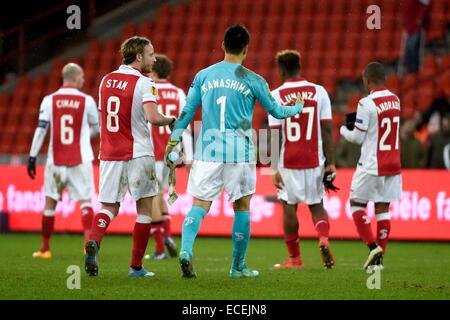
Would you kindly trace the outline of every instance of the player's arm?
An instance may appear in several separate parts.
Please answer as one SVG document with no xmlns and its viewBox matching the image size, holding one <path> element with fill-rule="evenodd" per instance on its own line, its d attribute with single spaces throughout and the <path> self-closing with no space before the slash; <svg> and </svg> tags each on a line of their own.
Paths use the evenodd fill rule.
<svg viewBox="0 0 450 320">
<path fill-rule="evenodd" d="M 94 99 L 90 96 L 88 98 L 88 109 L 87 107 L 88 112 L 87 117 L 88 115 L 88 122 L 89 126 L 90 136 L 91 139 L 95 137 L 100 133 L 99 118 L 99 114 L 97 106 Z"/>
<path fill-rule="evenodd" d="M 336 172 L 334 148 L 332 136 L 332 113 L 331 102 L 327 92 L 322 86 L 318 86 L 318 91 L 320 112 L 319 116 L 320 120 L 321 131 L 324 154 L 326 161 L 325 173 L 332 173 Z"/>
<path fill-rule="evenodd" d="M 201 102 L 201 94 L 200 83 L 198 73 L 190 88 L 186 99 L 186 103 L 177 120 L 174 125 L 174 128 L 170 137 L 169 143 L 175 144 L 179 142 L 182 135 L 185 130 L 188 126 L 193 117 Z"/>
<path fill-rule="evenodd" d="M 357 111 L 355 123 L 353 130 L 349 130 L 345 125 L 341 126 L 340 130 L 340 134 L 347 140 L 352 143 L 361 144 L 364 142 L 369 125 L 369 105 L 370 101 L 366 98 L 364 98 L 359 101 Z"/>
<path fill-rule="evenodd" d="M 184 156 L 184 160 L 187 167 L 189 169 L 192 164 L 193 156 L 193 140 L 190 125 L 188 125 L 186 129 L 184 131 L 182 135 L 182 143 Z M 186 96 L 182 89 L 179 90 L 180 103 L 179 116 L 183 111 L 186 104 Z"/>
<path fill-rule="evenodd" d="M 269 115 L 268 123 L 270 128 L 271 146 L 271 173 L 272 181 L 276 188 L 281 189 L 284 187 L 284 183 L 278 169 L 279 168 L 280 148 L 282 142 L 281 133 L 282 120 L 273 117 Z"/>
<path fill-rule="evenodd" d="M 36 174 L 36 158 L 44 142 L 48 129 L 50 122 L 51 114 L 50 116 L 51 104 L 49 98 L 45 97 L 42 102 L 40 108 L 38 125 L 35 131 L 29 155 L 27 169 L 28 174 L 31 179 L 34 179 Z"/>
<path fill-rule="evenodd" d="M 175 122 L 176 118 L 172 116 L 166 116 L 160 113 L 155 102 L 145 102 L 143 106 L 147 119 L 151 124 L 159 126 L 171 125 Z"/>
<path fill-rule="evenodd" d="M 160 113 L 158 109 L 156 104 L 158 95 L 157 89 L 155 83 L 149 78 L 142 78 L 142 86 L 143 108 L 147 119 L 151 124 L 159 126 L 163 126 L 167 125 L 171 126 L 175 122 L 176 118 L 171 116 L 168 117 Z"/>
<path fill-rule="evenodd" d="M 199 75 L 197 74 L 189 90 L 186 100 L 186 104 L 181 112 L 179 117 L 175 123 L 168 143 L 166 149 L 164 156 L 164 161 L 169 167 L 174 164 L 167 160 L 168 156 L 180 141 L 182 136 L 189 124 L 193 117 L 201 102 L 201 93 Z"/>
<path fill-rule="evenodd" d="M 266 111 L 276 119 L 281 119 L 288 118 L 297 114 L 301 112 L 303 108 L 304 102 L 299 94 L 294 106 L 284 106 L 276 102 L 276 101 L 272 96 L 269 90 L 268 84 L 265 80 L 261 78 L 256 78 L 256 87 L 254 91 L 256 96 L 256 97 Z"/>
</svg>

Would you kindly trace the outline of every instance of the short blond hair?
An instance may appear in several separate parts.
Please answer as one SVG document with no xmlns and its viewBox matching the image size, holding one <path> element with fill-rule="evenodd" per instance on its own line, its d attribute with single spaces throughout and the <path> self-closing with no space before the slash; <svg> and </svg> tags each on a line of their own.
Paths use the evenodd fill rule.
<svg viewBox="0 0 450 320">
<path fill-rule="evenodd" d="M 121 46 L 121 53 L 123 58 L 123 62 L 126 66 L 132 63 L 136 60 L 136 55 L 139 54 L 143 54 L 143 53 L 145 46 L 149 45 L 150 44 L 150 40 L 144 37 L 136 36 L 129 38 L 124 41 Z"/>
<path fill-rule="evenodd" d="M 81 73 L 82 73 L 82 67 L 75 63 L 68 63 L 63 67 L 62 72 L 62 77 L 64 81 L 71 80 L 73 80 L 73 78 Z"/>
</svg>

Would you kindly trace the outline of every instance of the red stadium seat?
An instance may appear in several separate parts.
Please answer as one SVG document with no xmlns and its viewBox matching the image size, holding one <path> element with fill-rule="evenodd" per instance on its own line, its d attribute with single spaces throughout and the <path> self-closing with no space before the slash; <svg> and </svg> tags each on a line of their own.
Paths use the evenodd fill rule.
<svg viewBox="0 0 450 320">
<path fill-rule="evenodd" d="M 362 96 L 359 92 L 357 93 L 355 93 L 350 96 L 347 102 L 347 112 L 356 112 L 359 100 L 363 97 Z"/>
<path fill-rule="evenodd" d="M 407 91 L 410 89 L 415 88 L 417 81 L 417 75 L 413 74 L 407 74 L 402 80 L 401 82 L 400 89 L 402 93 Z"/>
</svg>

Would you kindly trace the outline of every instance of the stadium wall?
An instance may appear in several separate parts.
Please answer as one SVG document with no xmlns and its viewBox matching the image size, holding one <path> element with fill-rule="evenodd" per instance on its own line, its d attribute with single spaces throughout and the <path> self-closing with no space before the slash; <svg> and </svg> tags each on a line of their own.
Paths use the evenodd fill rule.
<svg viewBox="0 0 450 320">
<path fill-rule="evenodd" d="M 392 224 L 391 239 L 404 240 L 450 240 L 450 171 L 432 170 L 403 170 L 403 192 L 402 199 L 392 204 L 390 209 Z M 25 165 L 0 165 L 0 211 L 9 212 L 10 231 L 20 231 L 35 232 L 40 230 L 41 222 L 41 214 L 44 206 L 43 165 L 37 168 L 38 175 L 34 181 L 28 178 Z M 264 175 L 265 170 L 259 168 L 257 190 L 252 200 L 251 206 L 252 236 L 277 237 L 282 236 L 282 207 L 276 200 L 276 190 L 269 175 Z M 325 196 L 324 203 L 329 213 L 331 225 L 331 237 L 350 239 L 357 238 L 350 211 L 348 198 L 353 169 L 339 169 L 336 184 L 342 190 Z M 234 213 L 232 207 L 227 201 L 227 194 L 222 194 L 220 199 L 214 202 L 208 215 L 202 224 L 200 235 L 230 236 Z M 62 199 L 57 208 L 55 231 L 60 232 L 82 232 L 79 205 L 74 201 L 69 200 L 68 193 L 64 192 Z M 187 182 L 187 173 L 182 167 L 177 174 L 177 189 L 180 197 L 170 209 L 172 220 L 172 229 L 175 234 L 180 234 L 182 221 L 190 208 L 193 200 L 189 194 L 185 193 Z M 131 233 L 136 216 L 134 200 L 127 194 L 119 215 L 109 228 L 109 233 Z M 307 206 L 299 206 L 300 228 L 301 236 L 307 238 L 316 236 Z M 96 192 L 93 199 L 94 211 L 100 210 Z M 373 205 L 369 205 L 369 214 L 373 220 L 374 212 Z M 98 167 L 95 167 L 95 181 L 98 182 Z"/>
</svg>

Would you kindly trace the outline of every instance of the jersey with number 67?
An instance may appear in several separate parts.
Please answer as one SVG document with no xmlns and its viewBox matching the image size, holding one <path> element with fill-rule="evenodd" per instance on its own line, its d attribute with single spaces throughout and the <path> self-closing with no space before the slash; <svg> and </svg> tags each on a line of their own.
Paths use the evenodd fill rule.
<svg viewBox="0 0 450 320">
<path fill-rule="evenodd" d="M 366 133 L 362 144 L 361 155 L 358 164 L 365 171 L 370 174 L 380 176 L 384 176 L 400 174 L 401 170 L 400 153 L 400 139 L 399 135 L 400 117 L 400 99 L 394 94 L 385 88 L 373 89 L 368 96 L 360 100 L 358 104 L 355 126 L 355 130 L 359 130 Z"/>
<path fill-rule="evenodd" d="M 331 121 L 332 117 L 331 105 L 329 97 L 326 91 L 322 86 L 309 82 L 302 78 L 293 78 L 288 80 L 279 87 L 272 91 L 272 95 L 276 101 L 284 105 L 293 105 L 298 94 L 302 96 L 305 102 L 302 112 L 292 117 L 283 120 L 277 119 L 269 115 L 269 126 L 273 128 L 281 128 L 282 134 L 282 144 L 280 154 L 279 166 L 283 168 L 294 169 L 304 169 L 315 168 L 324 165 L 325 159 L 322 143 L 322 139 L 320 121 Z"/>
<path fill-rule="evenodd" d="M 101 82 L 99 90 L 99 109 L 101 112 L 101 136 L 100 159 L 114 161 L 129 160 L 144 156 L 154 156 L 153 148 L 146 116 L 143 106 L 147 103 L 156 103 L 158 93 L 153 80 L 144 75 L 138 70 L 126 65 L 121 65 L 119 69 L 106 75 Z"/>
<path fill-rule="evenodd" d="M 90 141 L 90 125 L 98 125 L 98 114 L 96 104 L 92 96 L 86 94 L 73 87 L 63 86 L 55 92 L 45 97 L 42 102 L 40 108 L 39 121 L 50 123 L 51 131 L 47 162 L 52 163 L 58 166 L 75 166 L 93 160 L 93 153 Z"/>
</svg>

